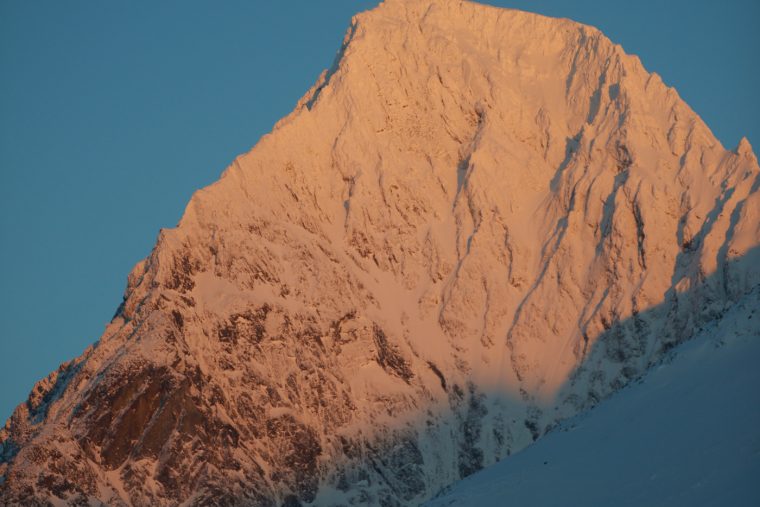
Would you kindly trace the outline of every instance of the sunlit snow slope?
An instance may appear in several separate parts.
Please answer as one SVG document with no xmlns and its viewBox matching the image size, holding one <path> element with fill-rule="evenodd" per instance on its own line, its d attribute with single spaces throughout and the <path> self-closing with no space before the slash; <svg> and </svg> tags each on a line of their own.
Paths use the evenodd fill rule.
<svg viewBox="0 0 760 507">
<path fill-rule="evenodd" d="M 675 506 L 760 506 L 760 300 L 760 291 L 756 290 L 745 297 L 720 320 L 702 330 L 694 340 L 681 346 L 666 360 L 645 377 L 585 414 L 569 421 L 520 453 L 458 483 L 441 496 L 428 503 L 427 507 L 518 505 L 522 507 L 566 505 L 636 507 Z"/>
</svg>

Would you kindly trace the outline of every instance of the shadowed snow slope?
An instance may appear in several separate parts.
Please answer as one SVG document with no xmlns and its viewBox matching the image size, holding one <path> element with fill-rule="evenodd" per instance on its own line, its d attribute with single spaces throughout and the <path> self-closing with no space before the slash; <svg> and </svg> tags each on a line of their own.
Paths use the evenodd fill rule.
<svg viewBox="0 0 760 507">
<path fill-rule="evenodd" d="M 117 505 L 417 505 L 444 487 L 527 446 L 561 420 L 586 409 L 635 378 L 760 283 L 760 169 L 748 141 L 726 151 L 677 93 L 596 29 L 570 21 L 454 0 L 390 0 L 354 18 L 335 63 L 285 118 L 248 153 L 237 158 L 216 183 L 194 194 L 178 227 L 161 232 L 153 252 L 130 273 L 124 301 L 98 343 L 39 383 L 0 431 L 0 499 L 9 504 L 86 503 Z"/>
<path fill-rule="evenodd" d="M 698 333 L 694 340 L 681 346 L 664 363 L 657 366 L 643 380 L 623 390 L 588 413 L 566 422 L 557 429 L 520 453 L 458 483 L 445 494 L 425 505 L 430 507 L 457 506 L 517 505 L 525 507 L 568 505 L 600 506 L 760 506 L 760 429 L 760 406 L 757 389 L 760 384 L 760 291 L 756 290 L 740 300 L 724 317 Z"/>
</svg>

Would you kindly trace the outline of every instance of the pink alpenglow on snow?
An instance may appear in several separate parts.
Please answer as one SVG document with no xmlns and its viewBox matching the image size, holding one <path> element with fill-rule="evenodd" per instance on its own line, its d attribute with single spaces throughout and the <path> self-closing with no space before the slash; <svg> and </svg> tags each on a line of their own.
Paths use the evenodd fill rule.
<svg viewBox="0 0 760 507">
<path fill-rule="evenodd" d="M 719 321 L 732 306 L 760 284 L 760 168 L 747 140 L 727 151 L 675 91 L 594 28 L 566 20 L 452 0 L 389 0 L 353 19 L 336 62 L 271 133 L 229 167 L 220 180 L 194 194 L 178 227 L 162 232 L 152 253 L 130 272 L 124 302 L 98 343 L 39 383 L 0 432 L 0 500 L 10 505 L 368 505 L 417 506 L 454 482 L 525 448 L 565 419 L 583 412 L 640 376 L 700 330 Z"/>
</svg>

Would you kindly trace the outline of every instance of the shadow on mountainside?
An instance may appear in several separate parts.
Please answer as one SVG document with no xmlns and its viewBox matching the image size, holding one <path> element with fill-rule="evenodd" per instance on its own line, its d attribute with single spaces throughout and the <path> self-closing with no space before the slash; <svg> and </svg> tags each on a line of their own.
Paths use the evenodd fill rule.
<svg viewBox="0 0 760 507">
<path fill-rule="evenodd" d="M 699 280 L 693 280 L 689 290 L 679 292 L 673 288 L 668 289 L 662 303 L 633 314 L 629 317 L 609 324 L 601 334 L 595 337 L 589 337 L 592 344 L 572 373 L 556 391 L 552 399 L 543 401 L 522 390 L 519 401 L 505 390 L 475 390 L 469 398 L 482 398 L 475 406 L 490 406 L 526 405 L 525 417 L 522 421 L 512 418 L 513 423 L 524 426 L 530 433 L 532 441 L 553 429 L 559 420 L 591 408 L 629 383 L 645 375 L 651 367 L 668 358 L 673 349 L 691 338 L 709 323 L 720 319 L 733 303 L 760 283 L 760 247 L 754 247 L 741 257 L 725 260 L 725 249 L 720 250 L 719 270 Z M 462 449 L 472 449 L 470 460 L 474 466 L 459 469 L 463 476 L 485 463 L 480 457 L 488 452 L 477 445 L 486 428 L 471 419 L 461 425 Z M 519 449 L 504 448 L 497 460 Z M 484 400 L 495 400 L 491 404 Z"/>
<path fill-rule="evenodd" d="M 610 324 L 600 335 L 590 338 L 592 345 L 572 373 L 557 390 L 553 399 L 541 401 L 524 391 L 516 398 L 514 385 L 504 389 L 484 389 L 468 381 L 463 385 L 443 375 L 434 364 L 430 364 L 448 398 L 449 407 L 437 413 L 420 411 L 410 419 L 388 428 L 375 428 L 384 439 L 348 442 L 348 448 L 359 449 L 353 457 L 364 464 L 364 470 L 350 474 L 342 471 L 342 478 L 353 476 L 344 486 L 358 485 L 368 490 L 362 494 L 380 505 L 412 505 L 434 495 L 444 487 L 518 451 L 552 430 L 562 420 L 592 408 L 607 397 L 646 374 L 651 367 L 670 357 L 675 347 L 687 341 L 709 323 L 721 318 L 733 302 L 754 288 L 760 280 L 760 247 L 755 247 L 741 257 L 725 261 L 723 269 L 692 283 L 688 291 L 669 290 L 662 303 Z M 450 471 L 448 484 L 429 472 L 442 469 Z M 442 448 L 430 451 L 429 437 Z M 373 481 L 383 482 L 385 487 L 371 488 Z M 456 452 L 446 453 L 445 447 L 450 447 Z M 430 463 L 445 460 L 449 463 Z"/>
<path fill-rule="evenodd" d="M 512 394 L 513 388 L 501 390 L 493 389 L 482 390 L 475 385 L 460 386 L 449 381 L 448 390 L 451 409 L 432 417 L 421 417 L 414 423 L 418 432 L 429 431 L 431 423 L 455 429 L 453 437 L 458 451 L 450 465 L 463 478 L 518 451 L 552 430 L 562 420 L 589 409 L 632 382 L 647 374 L 650 368 L 671 356 L 677 346 L 689 340 L 709 323 L 720 319 L 735 301 L 751 291 L 760 281 L 760 247 L 754 247 L 743 256 L 729 260 L 722 258 L 718 264 L 722 269 L 692 283 L 689 290 L 679 292 L 674 289 L 668 290 L 662 303 L 610 324 L 600 335 L 591 338 L 592 345 L 572 373 L 557 390 L 552 400 L 541 401 L 523 390 L 519 399 Z M 382 476 L 401 482 L 415 475 L 409 471 L 415 468 L 414 463 L 406 463 L 396 472 L 388 470 Z M 447 379 L 442 378 L 442 385 L 447 385 Z M 371 460 L 382 462 L 382 458 L 378 457 Z M 421 464 L 417 475 L 422 476 Z M 427 494 L 437 493 L 428 489 Z"/>
</svg>

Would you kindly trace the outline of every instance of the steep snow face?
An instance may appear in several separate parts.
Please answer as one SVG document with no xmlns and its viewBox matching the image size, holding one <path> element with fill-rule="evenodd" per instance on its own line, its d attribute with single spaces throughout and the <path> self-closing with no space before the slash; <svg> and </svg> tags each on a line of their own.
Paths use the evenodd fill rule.
<svg viewBox="0 0 760 507">
<path fill-rule="evenodd" d="M 0 498 L 9 503 L 98 501 L 111 505 L 298 505 L 414 505 L 455 481 L 528 445 L 561 419 L 581 411 L 627 383 L 760 282 L 760 169 L 747 141 L 727 152 L 676 93 L 595 29 L 568 21 L 452 0 L 392 0 L 354 18 L 336 62 L 298 104 L 252 151 L 239 157 L 218 182 L 194 195 L 177 229 L 162 231 L 152 254 L 131 272 L 123 305 L 97 344 L 38 384 L 0 432 Z"/>
<path fill-rule="evenodd" d="M 740 300 L 720 319 L 700 331 L 694 340 L 680 347 L 645 378 L 596 407 L 589 413 L 566 422 L 528 449 L 455 485 L 451 490 L 425 505 L 429 507 L 495 505 L 529 505 L 537 507 L 562 505 L 607 506 L 757 506 L 760 500 L 757 478 L 760 473 L 760 405 L 756 402 L 760 371 L 757 366 L 760 355 L 760 291 L 755 290 Z"/>
</svg>

